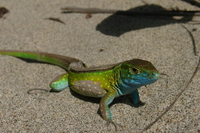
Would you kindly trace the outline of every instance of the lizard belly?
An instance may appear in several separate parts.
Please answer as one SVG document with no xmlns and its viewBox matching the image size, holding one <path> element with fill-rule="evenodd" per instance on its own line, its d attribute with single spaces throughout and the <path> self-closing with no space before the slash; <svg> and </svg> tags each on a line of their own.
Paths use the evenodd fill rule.
<svg viewBox="0 0 200 133">
<path fill-rule="evenodd" d="M 94 81 L 90 80 L 81 80 L 77 81 L 73 81 L 75 82 L 72 84 L 70 84 L 70 88 L 76 92 L 80 94 L 85 96 L 96 97 L 102 97 L 108 92 L 105 89 L 101 88 L 101 83 L 99 82 Z"/>
</svg>

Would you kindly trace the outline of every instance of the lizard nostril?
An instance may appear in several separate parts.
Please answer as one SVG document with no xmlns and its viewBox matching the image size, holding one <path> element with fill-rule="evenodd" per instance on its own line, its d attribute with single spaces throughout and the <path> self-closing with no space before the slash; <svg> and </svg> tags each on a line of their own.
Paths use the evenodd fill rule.
<svg viewBox="0 0 200 133">
<path fill-rule="evenodd" d="M 159 73 L 151 73 L 155 76 L 159 76 L 161 74 Z"/>
<path fill-rule="evenodd" d="M 150 79 L 151 78 L 157 78 L 161 75 L 158 73 L 151 73 Z"/>
</svg>

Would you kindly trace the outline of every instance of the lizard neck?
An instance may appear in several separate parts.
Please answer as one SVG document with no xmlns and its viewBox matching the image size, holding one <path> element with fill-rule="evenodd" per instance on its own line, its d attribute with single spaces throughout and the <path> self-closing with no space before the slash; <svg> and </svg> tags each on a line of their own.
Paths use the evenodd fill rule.
<svg viewBox="0 0 200 133">
<path fill-rule="evenodd" d="M 134 85 L 136 84 L 132 85 L 134 84 L 130 85 L 125 83 L 121 76 L 121 65 L 120 65 L 116 67 L 115 67 L 113 71 L 114 75 L 114 86 L 117 90 L 118 91 L 118 95 L 117 96 L 129 94 L 130 93 L 136 89 L 142 86 L 143 85 Z"/>
<path fill-rule="evenodd" d="M 122 79 L 119 79 L 118 82 L 118 96 L 123 95 L 125 95 L 130 93 L 142 86 L 143 85 L 137 85 L 131 86 L 124 83 Z"/>
</svg>

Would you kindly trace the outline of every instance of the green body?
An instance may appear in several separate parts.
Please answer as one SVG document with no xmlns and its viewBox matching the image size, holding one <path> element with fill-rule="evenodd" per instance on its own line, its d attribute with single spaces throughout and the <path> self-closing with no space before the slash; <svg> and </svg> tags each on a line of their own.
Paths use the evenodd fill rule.
<svg viewBox="0 0 200 133">
<path fill-rule="evenodd" d="M 8 55 L 17 57 L 25 59 L 30 59 L 43 62 L 48 63 L 59 66 L 65 69 L 68 72 L 65 74 L 60 76 L 51 83 L 50 86 L 52 91 L 61 91 L 68 87 L 69 87 L 76 92 L 80 94 L 85 96 L 101 98 L 100 105 L 100 111 L 103 118 L 110 123 L 112 123 L 117 128 L 116 124 L 112 121 L 111 113 L 108 106 L 113 100 L 114 98 L 122 95 L 131 94 L 133 103 L 136 107 L 140 106 L 141 102 L 139 98 L 138 88 L 145 85 L 150 84 L 156 81 L 160 75 L 156 68 L 149 62 L 144 60 L 136 59 L 130 60 L 123 62 L 111 65 L 97 67 L 91 68 L 86 68 L 84 63 L 77 59 L 69 57 L 53 54 L 38 52 L 11 51 L 6 51 L 2 50 L 0 53 L 2 55 Z"/>
</svg>

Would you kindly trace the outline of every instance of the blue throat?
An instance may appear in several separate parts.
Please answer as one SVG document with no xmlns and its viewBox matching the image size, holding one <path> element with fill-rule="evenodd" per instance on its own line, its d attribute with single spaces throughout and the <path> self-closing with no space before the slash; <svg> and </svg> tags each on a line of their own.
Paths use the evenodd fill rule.
<svg viewBox="0 0 200 133">
<path fill-rule="evenodd" d="M 117 85 L 115 85 L 118 91 L 118 96 L 127 94 L 132 92 L 136 89 L 144 85 L 138 84 L 126 84 L 124 81 L 126 80 L 119 79 L 119 82 L 118 80 Z"/>
</svg>

